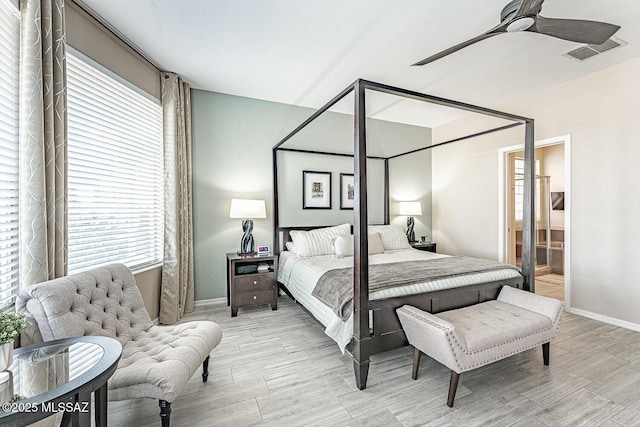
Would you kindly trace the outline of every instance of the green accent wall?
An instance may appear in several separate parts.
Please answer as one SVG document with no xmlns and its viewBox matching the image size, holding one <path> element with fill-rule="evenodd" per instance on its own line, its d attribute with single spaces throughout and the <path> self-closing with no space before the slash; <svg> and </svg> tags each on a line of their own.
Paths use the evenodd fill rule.
<svg viewBox="0 0 640 427">
<path fill-rule="evenodd" d="M 238 251 L 242 234 L 241 221 L 228 218 L 231 198 L 262 199 L 266 201 L 267 219 L 254 220 L 254 239 L 256 244 L 273 246 L 272 147 L 280 140 L 313 113 L 313 109 L 199 90 L 192 90 L 193 190 L 195 273 L 195 300 L 226 297 L 226 253 Z M 353 173 L 352 159 L 292 153 L 285 153 L 279 166 L 281 217 L 291 225 L 330 225 L 352 221 L 352 211 L 339 210 L 339 173 Z M 427 150 L 420 153 L 390 161 L 391 220 L 404 228 L 406 219 L 397 217 L 397 200 L 421 200 L 424 214 L 416 219 L 415 236 L 431 235 L 431 152 Z M 323 212 L 302 210 L 302 170 L 307 169 L 332 172 L 332 209 Z M 427 128 L 374 120 L 370 127 L 375 134 L 376 143 L 401 144 L 425 146 L 431 142 L 431 130 Z M 352 138 L 352 119 L 350 115 L 331 112 L 324 115 L 314 131 L 305 136 L 305 142 L 310 144 L 339 139 Z M 383 219 L 383 169 L 381 161 L 371 160 L 369 164 L 369 219 L 371 223 L 380 223 Z"/>
</svg>

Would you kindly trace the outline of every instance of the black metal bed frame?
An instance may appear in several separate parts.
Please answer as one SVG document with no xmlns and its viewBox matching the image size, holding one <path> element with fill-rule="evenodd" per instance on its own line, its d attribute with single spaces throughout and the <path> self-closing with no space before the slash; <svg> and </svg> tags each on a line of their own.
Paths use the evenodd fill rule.
<svg viewBox="0 0 640 427">
<path fill-rule="evenodd" d="M 288 151 L 354 157 L 354 177 L 355 191 L 353 225 L 354 235 L 354 315 L 353 336 L 350 349 L 353 358 L 356 381 L 358 389 L 366 388 L 370 359 L 370 355 L 406 344 L 403 332 L 396 327 L 395 308 L 407 303 L 435 312 L 496 298 L 500 287 L 504 285 L 516 286 L 534 293 L 535 285 L 534 223 L 535 219 L 533 181 L 534 177 L 534 123 L 533 119 L 486 108 L 361 79 L 357 79 L 297 127 L 273 147 L 274 243 L 275 252 L 280 253 L 280 233 L 288 228 L 279 225 L 278 180 L 278 151 Z M 525 158 L 523 220 L 522 272 L 524 279 L 493 282 L 486 284 L 448 290 L 428 294 L 426 299 L 413 296 L 369 301 L 368 282 L 368 243 L 367 182 L 366 159 L 371 158 L 384 160 L 384 223 L 389 224 L 389 160 L 458 141 L 508 129 L 520 125 L 525 125 Z M 512 124 L 495 128 L 388 157 L 368 157 L 366 146 L 366 120 L 365 93 L 370 90 L 410 99 L 463 110 L 512 121 Z M 286 142 L 351 92 L 354 92 L 354 155 L 347 154 L 280 147 Z M 378 311 L 380 315 L 374 317 L 373 332 L 369 324 L 369 310 Z M 305 227 L 291 227 L 298 229 Z"/>
</svg>

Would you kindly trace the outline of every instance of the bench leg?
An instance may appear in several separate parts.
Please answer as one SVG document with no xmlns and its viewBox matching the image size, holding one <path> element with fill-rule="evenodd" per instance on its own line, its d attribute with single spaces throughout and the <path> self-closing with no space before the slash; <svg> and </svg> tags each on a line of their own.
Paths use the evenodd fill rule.
<svg viewBox="0 0 640 427">
<path fill-rule="evenodd" d="M 164 400 L 159 400 L 161 423 L 161 427 L 169 427 L 170 425 L 171 403 Z"/>
<path fill-rule="evenodd" d="M 543 357 L 544 365 L 548 366 L 550 364 L 549 363 L 550 343 L 548 342 L 542 345 Z"/>
<path fill-rule="evenodd" d="M 452 407 L 454 402 L 456 392 L 460 376 L 460 374 L 452 370 L 451 373 L 449 389 L 449 393 L 447 402 L 447 406 Z"/>
<path fill-rule="evenodd" d="M 419 367 L 421 355 L 422 354 L 420 350 L 419 349 L 414 347 L 413 363 L 412 378 L 414 380 L 418 379 L 417 378 Z"/>
<path fill-rule="evenodd" d="M 203 382 L 207 382 L 208 376 L 208 369 L 210 356 L 206 356 L 208 357 L 203 361 L 203 371 L 202 376 Z"/>
</svg>

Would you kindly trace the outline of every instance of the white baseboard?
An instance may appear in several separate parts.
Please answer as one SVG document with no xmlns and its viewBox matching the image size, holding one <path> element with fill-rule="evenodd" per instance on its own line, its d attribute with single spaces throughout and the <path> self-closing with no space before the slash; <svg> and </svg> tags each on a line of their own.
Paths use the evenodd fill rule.
<svg viewBox="0 0 640 427">
<path fill-rule="evenodd" d="M 612 325 L 617 326 L 631 330 L 640 332 L 640 324 L 630 322 L 615 318 L 610 317 L 580 309 L 572 308 L 568 311 L 572 314 L 575 314 Z"/>
<path fill-rule="evenodd" d="M 217 298 L 201 300 L 194 301 L 194 307 L 204 307 L 216 304 L 225 303 L 226 305 L 226 297 L 220 297 L 222 298 Z"/>
</svg>

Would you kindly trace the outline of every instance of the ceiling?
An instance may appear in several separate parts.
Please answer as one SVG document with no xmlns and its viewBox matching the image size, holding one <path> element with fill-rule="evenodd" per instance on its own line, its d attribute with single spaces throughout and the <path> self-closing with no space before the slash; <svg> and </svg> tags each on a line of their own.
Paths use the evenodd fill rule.
<svg viewBox="0 0 640 427">
<path fill-rule="evenodd" d="M 580 62 L 561 55 L 580 44 L 531 33 L 505 34 L 485 40 L 423 67 L 410 67 L 417 61 L 484 32 L 498 24 L 500 11 L 510 0 L 188 0 L 84 0 L 83 2 L 165 69 L 178 73 L 195 88 L 253 98 L 309 107 L 320 107 L 357 78 L 365 79 L 496 109 L 517 98 L 640 56 L 640 2 L 633 0 L 546 0 L 540 14 L 547 17 L 598 20 L 622 26 L 616 36 L 629 44 Z M 390 100 L 375 106 L 375 118 L 434 127 L 460 117 L 460 112 L 438 108 L 417 111 L 413 103 Z"/>
</svg>

